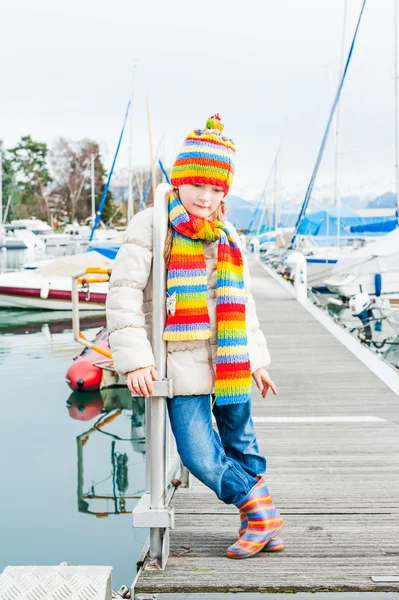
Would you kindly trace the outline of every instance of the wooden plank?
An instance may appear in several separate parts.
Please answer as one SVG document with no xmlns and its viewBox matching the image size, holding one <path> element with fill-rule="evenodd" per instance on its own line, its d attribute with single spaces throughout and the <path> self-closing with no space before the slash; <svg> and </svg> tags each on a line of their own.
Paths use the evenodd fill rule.
<svg viewBox="0 0 399 600">
<path fill-rule="evenodd" d="M 220 503 L 214 494 L 197 481 L 191 490 L 178 490 L 174 498 L 177 526 L 171 533 L 171 556 L 165 571 L 142 571 L 135 591 L 145 593 L 222 592 L 379 591 L 399 591 L 399 584 L 392 582 L 372 582 L 371 576 L 399 574 L 399 398 L 344 347 L 255 263 L 250 260 L 253 287 L 260 323 L 266 335 L 273 362 L 269 370 L 280 393 L 263 399 L 254 388 L 253 413 L 255 417 L 374 416 L 384 421 L 344 423 L 325 422 L 321 423 L 297 422 L 255 423 L 261 450 L 268 458 L 267 479 L 273 497 L 285 520 L 283 553 L 263 553 L 249 560 L 231 561 L 225 555 L 226 548 L 236 540 L 239 519 L 237 508 Z"/>
</svg>

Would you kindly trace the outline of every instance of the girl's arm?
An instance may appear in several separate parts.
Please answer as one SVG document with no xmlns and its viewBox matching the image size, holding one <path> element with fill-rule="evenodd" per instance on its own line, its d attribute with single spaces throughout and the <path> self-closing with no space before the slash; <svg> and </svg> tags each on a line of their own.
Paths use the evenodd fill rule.
<svg viewBox="0 0 399 600">
<path fill-rule="evenodd" d="M 154 358 L 150 342 L 145 329 L 145 314 L 143 308 L 143 292 L 150 276 L 152 264 L 152 241 L 153 209 L 149 208 L 136 214 L 131 221 L 124 235 L 124 242 L 119 251 L 114 264 L 106 304 L 107 324 L 110 334 L 109 339 L 115 368 L 118 373 L 125 374 L 140 368 L 154 366 Z"/>
</svg>

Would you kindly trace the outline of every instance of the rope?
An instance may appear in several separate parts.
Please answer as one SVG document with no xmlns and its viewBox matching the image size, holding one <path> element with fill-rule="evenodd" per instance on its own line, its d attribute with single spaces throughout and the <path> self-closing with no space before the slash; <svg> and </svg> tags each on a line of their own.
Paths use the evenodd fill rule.
<svg viewBox="0 0 399 600">
<path fill-rule="evenodd" d="M 257 216 L 258 211 L 259 211 L 262 200 L 264 197 L 266 193 L 270 179 L 276 165 L 277 159 L 280 151 L 281 143 L 280 141 L 280 144 L 278 148 L 273 162 L 269 172 L 268 175 L 264 188 L 259 199 L 259 201 L 251 221 L 245 233 L 248 234 L 251 230 L 254 222 Z"/>
<path fill-rule="evenodd" d="M 159 165 L 167 183 L 170 185 L 171 183 L 168 175 L 160 159 L 158 161 Z"/>
</svg>

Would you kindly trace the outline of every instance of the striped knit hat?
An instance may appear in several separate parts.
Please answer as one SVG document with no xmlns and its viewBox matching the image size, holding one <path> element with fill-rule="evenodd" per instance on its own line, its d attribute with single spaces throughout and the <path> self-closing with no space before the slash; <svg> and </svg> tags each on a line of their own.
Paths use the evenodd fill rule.
<svg viewBox="0 0 399 600">
<path fill-rule="evenodd" d="M 236 149 L 233 140 L 222 135 L 224 124 L 218 113 L 207 119 L 205 130 L 198 129 L 191 132 L 186 138 L 182 148 L 172 168 L 170 178 L 171 184 L 175 187 L 186 184 L 201 184 L 216 185 L 222 187 L 226 196 L 232 183 L 234 172 L 234 156 Z"/>
</svg>

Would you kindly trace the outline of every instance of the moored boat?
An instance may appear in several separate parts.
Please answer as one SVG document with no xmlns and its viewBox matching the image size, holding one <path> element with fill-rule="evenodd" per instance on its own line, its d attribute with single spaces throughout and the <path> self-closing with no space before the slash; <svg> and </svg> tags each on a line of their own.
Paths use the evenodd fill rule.
<svg viewBox="0 0 399 600">
<path fill-rule="evenodd" d="M 95 251 L 91 251 L 83 254 L 71 257 L 64 257 L 44 265 L 34 270 L 21 270 L 9 273 L 0 274 L 0 307 L 5 308 L 38 309 L 51 310 L 72 310 L 72 277 L 86 267 L 96 267 L 106 269 L 110 268 L 113 261 Z M 103 311 L 108 290 L 108 282 L 101 282 L 88 285 L 82 285 L 79 291 L 79 310 L 92 311 L 99 310 Z"/>
<path fill-rule="evenodd" d="M 336 293 L 341 297 L 348 298 L 359 293 L 368 293 L 371 297 L 385 296 L 392 300 L 399 300 L 399 227 L 383 237 L 374 242 L 370 242 L 367 246 L 354 251 L 349 255 L 341 258 L 334 267 L 330 276 L 324 282 L 330 291 Z"/>
</svg>

